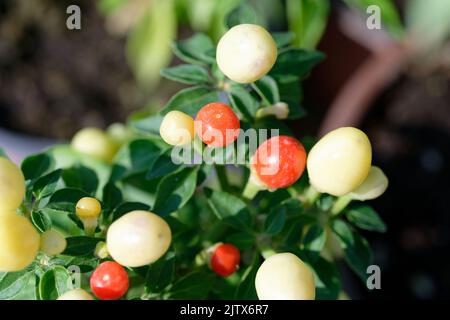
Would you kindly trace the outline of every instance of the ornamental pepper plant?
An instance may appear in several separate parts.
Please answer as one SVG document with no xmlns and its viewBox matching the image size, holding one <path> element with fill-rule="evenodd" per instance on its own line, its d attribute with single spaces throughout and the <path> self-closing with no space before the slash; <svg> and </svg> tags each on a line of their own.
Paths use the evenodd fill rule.
<svg viewBox="0 0 450 320">
<path fill-rule="evenodd" d="M 367 267 L 372 264 L 371 248 L 359 230 L 385 232 L 386 226 L 375 211 L 365 202 L 381 195 L 387 188 L 388 180 L 381 169 L 373 165 L 371 144 L 365 133 L 356 128 L 340 128 L 317 140 L 305 137 L 305 131 L 292 132 L 283 121 L 305 116 L 301 104 L 301 82 L 325 56 L 321 52 L 291 47 L 292 33 L 270 33 L 261 26 L 239 20 L 239 16 L 227 19 L 230 28 L 215 46 L 209 37 L 201 33 L 173 44 L 173 51 L 184 63 L 161 71 L 164 77 L 189 85 L 173 96 L 158 114 L 132 116 L 126 126 L 117 124 L 105 131 L 87 128 L 77 134 L 70 145 L 58 145 L 25 159 L 19 168 L 3 154 L 0 159 L 0 299 L 7 299 L 223 299 L 337 299 L 342 289 L 336 262 L 342 258 L 365 283 Z"/>
</svg>

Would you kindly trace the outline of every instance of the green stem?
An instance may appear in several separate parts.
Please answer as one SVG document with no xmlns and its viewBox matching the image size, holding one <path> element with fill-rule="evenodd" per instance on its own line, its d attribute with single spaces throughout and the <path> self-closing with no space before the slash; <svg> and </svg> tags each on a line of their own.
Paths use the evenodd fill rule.
<svg viewBox="0 0 450 320">
<path fill-rule="evenodd" d="M 304 194 L 304 199 L 305 205 L 309 206 L 311 205 L 317 200 L 321 193 L 315 189 L 311 184 L 306 190 L 306 191 Z"/>
<path fill-rule="evenodd" d="M 222 191 L 227 191 L 230 189 L 230 185 L 228 179 L 226 170 L 225 166 L 221 165 L 215 165 L 215 168 L 216 172 Z"/>
<path fill-rule="evenodd" d="M 265 104 L 268 106 L 272 105 L 271 104 L 270 102 L 261 91 L 252 81 L 251 86 L 256 93 L 260 96 L 264 103 Z"/>
<path fill-rule="evenodd" d="M 250 200 L 254 198 L 259 191 L 263 190 L 260 186 L 254 183 L 250 177 L 248 180 L 248 181 L 243 192 L 243 197 Z"/>
<path fill-rule="evenodd" d="M 340 214 L 347 206 L 352 200 L 352 197 L 349 195 L 343 195 L 345 196 L 338 197 L 331 209 L 331 212 L 332 216 L 336 216 Z"/>
<path fill-rule="evenodd" d="M 91 237 L 95 235 L 95 233 L 98 223 L 98 218 L 96 217 L 92 217 L 90 218 L 85 218 L 81 219 L 84 227 L 84 229 L 86 236 L 91 236 Z"/>
</svg>

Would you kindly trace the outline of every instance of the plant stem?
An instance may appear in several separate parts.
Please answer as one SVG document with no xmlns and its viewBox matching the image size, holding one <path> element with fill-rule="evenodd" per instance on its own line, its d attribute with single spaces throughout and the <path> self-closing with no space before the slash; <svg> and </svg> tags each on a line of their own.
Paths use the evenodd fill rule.
<svg viewBox="0 0 450 320">
<path fill-rule="evenodd" d="M 320 195 L 321 193 L 315 189 L 311 184 L 306 190 L 306 191 L 304 194 L 304 199 L 305 205 L 309 206 L 313 204 L 317 199 Z"/>
<path fill-rule="evenodd" d="M 253 177 L 251 173 L 243 192 L 243 197 L 250 200 L 254 198 L 258 192 L 264 190 L 264 188 L 256 183 L 255 182 Z"/>
<path fill-rule="evenodd" d="M 92 217 L 90 218 L 86 218 L 82 219 L 82 221 L 84 228 L 86 236 L 94 236 L 98 223 L 98 218 L 96 217 Z"/>
<path fill-rule="evenodd" d="M 352 197 L 349 195 L 343 195 L 345 196 L 338 197 L 338 198 L 333 205 L 331 209 L 331 212 L 332 216 L 336 216 L 340 214 L 347 206 L 352 200 Z"/>
<path fill-rule="evenodd" d="M 270 102 L 261 91 L 252 81 L 251 86 L 253 90 L 255 90 L 256 93 L 260 96 L 263 101 L 263 104 L 267 104 L 265 105 L 270 106 L 271 104 Z"/>
</svg>

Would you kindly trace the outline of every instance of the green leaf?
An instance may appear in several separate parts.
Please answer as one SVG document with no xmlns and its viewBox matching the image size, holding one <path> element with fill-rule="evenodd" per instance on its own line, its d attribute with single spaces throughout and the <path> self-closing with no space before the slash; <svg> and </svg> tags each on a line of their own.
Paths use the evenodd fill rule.
<svg viewBox="0 0 450 320">
<path fill-rule="evenodd" d="M 272 37 L 273 37 L 277 46 L 277 48 L 281 48 L 285 47 L 289 45 L 293 42 L 296 37 L 296 34 L 293 32 L 274 32 L 276 33 L 272 33 Z"/>
<path fill-rule="evenodd" d="M 205 188 L 204 191 L 207 198 L 208 204 L 215 215 L 219 219 L 229 223 L 239 228 L 248 228 L 251 222 L 251 218 L 249 213 L 245 202 L 239 198 L 231 194 L 222 191 L 218 191 L 210 189 Z"/>
<path fill-rule="evenodd" d="M 180 91 L 172 97 L 161 112 L 164 115 L 171 111 L 176 110 L 183 112 L 193 117 L 205 104 L 218 101 L 219 99 L 219 92 L 208 87 L 200 86 L 195 87 L 187 88 Z"/>
<path fill-rule="evenodd" d="M 174 0 L 153 0 L 141 19 L 131 31 L 127 38 L 126 49 L 126 54 L 128 62 L 133 72 L 140 83 L 143 86 L 148 90 L 155 86 L 160 78 L 160 69 L 166 67 L 170 62 L 172 57 L 170 44 L 176 36 L 177 28 L 177 24 L 176 13 L 174 9 Z"/>
<path fill-rule="evenodd" d="M 87 167 L 79 165 L 63 170 L 62 177 L 66 187 L 73 188 L 81 189 L 90 194 L 94 195 L 98 188 L 99 180 L 95 171 Z"/>
<path fill-rule="evenodd" d="M 235 299 L 242 300 L 256 300 L 258 299 L 255 286 L 255 280 L 257 271 L 259 267 L 258 263 L 254 263 L 254 264 L 248 267 L 243 274 L 240 281 L 235 294 Z"/>
<path fill-rule="evenodd" d="M 387 228 L 385 224 L 377 213 L 370 207 L 366 205 L 358 205 L 352 207 L 345 212 L 347 219 L 356 226 L 362 229 L 369 230 L 369 231 L 386 232 Z"/>
<path fill-rule="evenodd" d="M 31 216 L 31 221 L 40 232 L 44 232 L 47 230 L 51 229 L 52 226 L 52 222 L 48 214 L 43 211 L 32 211 Z"/>
<path fill-rule="evenodd" d="M 112 214 L 113 218 L 112 220 L 114 221 L 118 219 L 125 214 L 129 212 L 137 210 L 142 210 L 147 211 L 151 208 L 147 205 L 142 203 L 136 202 L 126 202 L 121 204 L 116 208 L 115 208 Z"/>
<path fill-rule="evenodd" d="M 55 266 L 54 268 L 47 271 L 44 274 L 41 278 L 39 284 L 39 295 L 42 300 L 56 300 L 60 296 L 69 290 L 73 289 L 73 285 L 71 276 L 69 272 L 65 268 L 61 266 Z"/>
<path fill-rule="evenodd" d="M 187 168 L 179 172 L 177 172 L 163 178 L 158 185 L 156 193 L 156 199 L 154 204 L 153 211 L 161 216 L 165 216 L 177 210 L 185 205 L 188 200 L 192 197 L 195 191 L 198 171 L 199 166 L 192 168 Z"/>
<path fill-rule="evenodd" d="M 329 262 L 323 258 L 319 256 L 316 261 L 312 265 L 312 270 L 314 274 L 315 279 L 316 291 L 316 300 L 335 300 L 338 298 L 341 288 L 339 272 L 337 267 L 335 263 Z"/>
<path fill-rule="evenodd" d="M 368 266 L 372 264 L 372 252 L 366 239 L 364 238 L 355 231 L 345 222 L 341 220 L 334 220 L 331 225 L 332 230 L 336 235 L 345 253 L 345 257 L 347 262 L 353 271 L 365 282 L 368 276 L 366 272 Z"/>
<path fill-rule="evenodd" d="M 294 32 L 296 36 L 293 44 L 298 47 L 309 48 L 311 49 L 317 46 L 326 28 L 330 8 L 330 4 L 328 0 L 304 0 L 300 1 L 296 0 L 286 0 L 286 12 L 289 29 Z"/>
<path fill-rule="evenodd" d="M 54 165 L 53 160 L 50 156 L 44 153 L 28 156 L 22 163 L 21 168 L 26 180 L 32 180 L 37 178 L 43 175 L 52 169 L 53 165 Z"/>
<path fill-rule="evenodd" d="M 164 117 L 159 114 L 155 114 L 157 115 L 153 115 L 143 118 L 135 119 L 131 119 L 130 122 L 130 126 L 138 132 L 145 135 L 158 136 L 159 136 L 159 131 L 161 123 Z"/>
<path fill-rule="evenodd" d="M 58 169 L 56 170 L 38 178 L 34 184 L 33 185 L 33 193 L 36 199 L 42 199 L 51 195 L 55 190 L 62 173 L 62 169 Z"/>
<path fill-rule="evenodd" d="M 168 153 L 161 155 L 156 161 L 147 173 L 146 178 L 146 179 L 150 180 L 159 178 L 165 176 L 169 175 L 182 169 L 184 169 L 184 166 L 175 164 L 171 159 L 171 157 L 168 151 Z"/>
<path fill-rule="evenodd" d="M 215 62 L 214 55 L 212 57 L 211 53 L 215 48 L 213 43 L 211 39 L 206 35 L 202 33 L 198 33 L 187 39 L 179 41 L 174 42 L 172 46 L 173 52 L 182 60 L 189 63 L 198 64 L 211 64 Z"/>
<path fill-rule="evenodd" d="M 269 74 L 276 77 L 285 77 L 289 76 L 296 77 L 303 77 L 307 75 L 312 69 L 316 65 L 326 57 L 323 53 L 317 51 L 294 48 L 290 48 L 282 51 L 279 54 L 276 62 Z"/>
<path fill-rule="evenodd" d="M 192 300 L 202 299 L 206 298 L 214 282 L 213 280 L 215 276 L 211 272 L 203 270 L 199 270 L 191 273 L 183 277 L 174 283 L 170 291 L 169 295 L 170 299 L 194 299 Z"/>
<path fill-rule="evenodd" d="M 161 75 L 166 78 L 175 81 L 187 84 L 198 85 L 205 84 L 209 84 L 210 80 L 208 72 L 204 67 L 196 65 L 190 65 L 186 64 L 184 65 L 179 65 L 174 67 L 162 69 L 161 71 Z"/>
<path fill-rule="evenodd" d="M 226 239 L 226 241 L 234 245 L 241 250 L 245 250 L 251 248 L 254 244 L 255 246 L 256 239 L 254 235 L 248 232 L 239 232 L 229 235 Z"/>
<path fill-rule="evenodd" d="M 141 139 L 133 141 L 121 149 L 116 157 L 115 163 L 111 174 L 110 181 L 113 182 L 138 174 L 148 171 L 156 161 L 164 150 L 162 147 L 155 142 L 147 139 Z"/>
<path fill-rule="evenodd" d="M 280 101 L 287 103 L 289 107 L 288 119 L 297 119 L 302 117 L 306 115 L 306 112 L 301 105 L 301 101 L 302 97 L 301 87 L 299 83 L 299 77 L 289 77 L 287 78 L 278 78 L 277 81 L 280 94 Z"/>
<path fill-rule="evenodd" d="M 82 190 L 73 188 L 66 188 L 58 190 L 52 194 L 46 208 L 54 209 L 55 210 L 70 213 L 75 213 L 76 208 L 76 204 L 81 198 L 90 196 L 88 193 Z"/>
<path fill-rule="evenodd" d="M 255 86 L 258 93 L 259 94 L 263 97 L 263 101 L 265 101 L 269 104 L 271 105 L 276 103 L 280 101 L 280 95 L 277 83 L 276 82 L 272 77 L 268 76 L 265 76 L 260 79 L 254 83 L 254 87 Z"/>
<path fill-rule="evenodd" d="M 32 278 L 34 278 L 34 271 L 27 268 L 27 269 L 21 271 L 15 272 L 0 272 L 0 300 L 5 300 L 14 299 L 14 297 L 18 295 L 23 291 L 27 289 L 27 286 Z"/>
<path fill-rule="evenodd" d="M 74 237 L 70 237 L 66 238 L 67 244 L 66 248 L 62 254 L 70 256 L 81 256 L 92 255 L 98 242 L 103 240 L 99 238 L 88 237 L 84 236 L 76 236 Z"/>
<path fill-rule="evenodd" d="M 249 122 L 254 118 L 259 107 L 259 105 L 255 98 L 251 95 L 249 91 L 246 90 L 243 86 L 235 84 L 231 86 L 228 96 L 231 103 L 232 108 L 236 111 L 240 119 L 243 119 Z"/>
<path fill-rule="evenodd" d="M 400 39 L 404 34 L 404 29 L 400 17 L 399 13 L 393 0 L 379 0 L 375 1 L 371 0 L 344 0 L 348 5 L 354 8 L 361 10 L 363 15 L 367 18 L 367 8 L 372 5 L 375 5 L 379 7 L 381 15 L 381 20 L 382 24 L 386 27 L 389 33 L 395 38 Z M 427 11 L 429 7 L 427 5 L 426 9 Z"/>
<path fill-rule="evenodd" d="M 102 203 L 104 207 L 105 208 L 112 209 L 119 205 L 122 202 L 123 198 L 122 193 L 118 187 L 113 183 L 109 182 L 104 186 L 103 191 L 103 199 Z"/>
<path fill-rule="evenodd" d="M 251 5 L 244 1 L 236 7 L 229 12 L 225 18 L 225 23 L 228 28 L 231 28 L 237 25 L 242 24 L 257 24 L 257 16 L 255 11 Z"/>
<path fill-rule="evenodd" d="M 326 233 L 324 228 L 317 224 L 313 224 L 309 229 L 302 240 L 302 250 L 307 254 L 309 261 L 315 261 L 324 247 L 326 240 Z"/>
<path fill-rule="evenodd" d="M 174 275 L 175 267 L 175 254 L 171 251 L 164 255 L 164 256 L 154 263 L 150 265 L 148 271 L 146 279 L 146 289 L 147 293 L 151 292 L 152 293 L 160 292 L 169 285 L 172 281 Z"/>
<path fill-rule="evenodd" d="M 277 206 L 270 211 L 265 221 L 265 232 L 271 235 L 276 235 L 280 233 L 283 229 L 286 221 L 286 207 L 284 206 Z"/>
<path fill-rule="evenodd" d="M 83 190 L 71 188 L 65 188 L 56 191 L 50 198 L 46 206 L 41 211 L 48 215 L 52 223 L 52 227 L 56 229 L 67 236 L 74 235 L 78 235 L 82 234 L 83 227 L 75 215 L 76 208 L 76 204 L 81 198 L 91 196 Z"/>
</svg>

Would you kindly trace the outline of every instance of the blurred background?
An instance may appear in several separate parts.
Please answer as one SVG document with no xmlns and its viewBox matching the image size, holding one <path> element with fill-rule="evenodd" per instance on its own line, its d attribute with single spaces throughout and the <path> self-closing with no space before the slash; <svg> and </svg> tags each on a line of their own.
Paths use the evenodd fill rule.
<svg viewBox="0 0 450 320">
<path fill-rule="evenodd" d="M 412 298 L 417 299 L 450 298 L 450 30 L 450 0 L 372 0 L 247 0 L 257 13 L 261 23 L 273 31 L 292 31 L 297 35 L 293 45 L 322 51 L 328 56 L 303 83 L 303 106 L 308 112 L 307 117 L 288 123 L 298 136 L 314 135 L 319 136 L 339 126 L 350 125 L 362 128 L 369 136 L 373 144 L 375 164 L 383 168 L 390 180 L 390 185 L 385 195 L 372 203 L 389 227 L 386 234 L 365 233 L 375 251 L 375 263 L 382 267 L 381 290 L 368 291 L 346 267 L 342 266 L 345 290 L 352 299 Z M 93 126 L 104 128 L 115 122 L 126 122 L 131 113 L 156 112 L 180 87 L 173 82 L 159 78 L 159 69 L 179 62 L 172 57 L 170 45 L 174 39 L 183 39 L 197 31 L 205 32 L 217 41 L 225 31 L 224 15 L 245 0 L 0 0 L 0 145 L 16 161 L 51 144 L 69 139 L 82 127 Z M 67 30 L 67 7 L 74 4 L 81 8 L 81 30 Z M 381 8 L 382 30 L 370 30 L 366 23 L 369 16 L 367 9 L 373 3 Z"/>
</svg>

